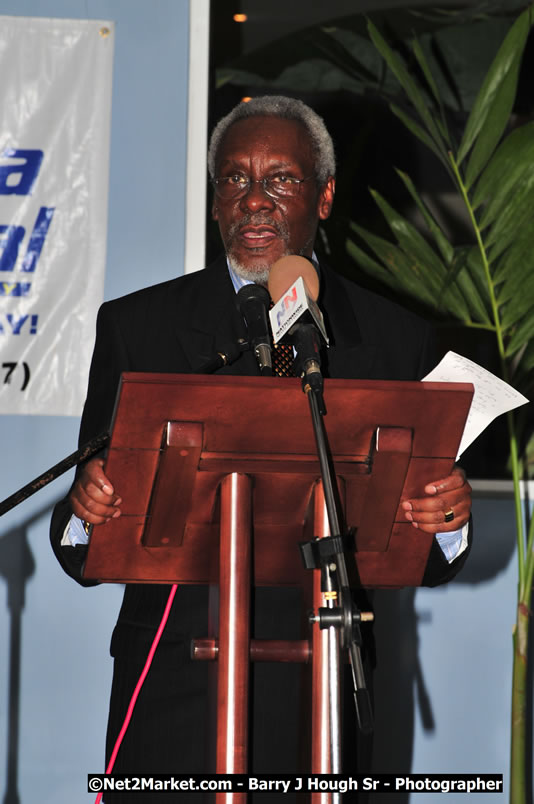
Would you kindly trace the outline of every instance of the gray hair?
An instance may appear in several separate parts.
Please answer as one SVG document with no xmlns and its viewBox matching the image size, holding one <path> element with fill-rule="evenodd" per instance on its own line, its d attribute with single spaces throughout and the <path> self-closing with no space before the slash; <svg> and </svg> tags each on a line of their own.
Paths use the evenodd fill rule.
<svg viewBox="0 0 534 804">
<path fill-rule="evenodd" d="M 237 104 L 232 111 L 220 120 L 214 129 L 211 136 L 208 153 L 208 166 L 210 177 L 214 179 L 217 155 L 223 139 L 230 126 L 240 120 L 256 116 L 276 117 L 300 122 L 306 129 L 310 137 L 315 153 L 315 172 L 318 185 L 324 185 L 329 177 L 335 177 L 335 159 L 333 143 L 322 118 L 306 104 L 299 100 L 283 96 L 262 96 Z"/>
</svg>

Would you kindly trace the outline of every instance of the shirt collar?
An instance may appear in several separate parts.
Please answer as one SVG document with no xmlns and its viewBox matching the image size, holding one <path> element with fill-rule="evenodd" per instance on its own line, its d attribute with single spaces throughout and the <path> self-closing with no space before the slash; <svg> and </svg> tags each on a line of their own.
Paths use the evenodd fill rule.
<svg viewBox="0 0 534 804">
<path fill-rule="evenodd" d="M 227 265 L 229 273 L 234 289 L 236 293 L 244 286 L 250 284 L 254 283 L 250 280 L 245 279 L 237 274 L 235 272 L 231 267 L 227 258 Z M 319 264 L 317 256 L 314 250 L 311 259 L 314 265 L 315 269 L 319 272 Z"/>
</svg>

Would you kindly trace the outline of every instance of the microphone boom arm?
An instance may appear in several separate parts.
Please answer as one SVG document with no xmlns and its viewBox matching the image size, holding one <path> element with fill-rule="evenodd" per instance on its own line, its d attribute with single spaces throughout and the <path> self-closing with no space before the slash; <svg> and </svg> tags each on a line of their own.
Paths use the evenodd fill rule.
<svg viewBox="0 0 534 804">
<path fill-rule="evenodd" d="M 78 449 L 19 489 L 0 503 L 0 517 L 20 504 L 41 489 L 60 476 L 79 464 L 86 461 L 100 452 L 109 444 L 110 436 L 109 432 L 104 432 L 87 442 Z M 212 373 L 223 366 L 228 365 L 238 359 L 243 352 L 250 348 L 248 343 L 241 338 L 236 344 L 227 345 L 213 358 L 202 365 L 195 373 Z"/>
</svg>

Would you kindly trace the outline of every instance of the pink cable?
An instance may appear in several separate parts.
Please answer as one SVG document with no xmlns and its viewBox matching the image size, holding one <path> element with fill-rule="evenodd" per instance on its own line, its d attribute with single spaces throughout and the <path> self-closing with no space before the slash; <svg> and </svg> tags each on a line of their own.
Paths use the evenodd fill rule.
<svg viewBox="0 0 534 804">
<path fill-rule="evenodd" d="M 105 774 L 107 775 L 111 774 L 119 749 L 129 725 L 136 703 L 138 697 L 151 665 L 153 658 L 169 616 L 171 608 L 177 589 L 177 584 L 173 584 L 171 588 L 164 612 L 159 626 L 151 646 L 143 669 L 135 688 L 130 701 L 124 721 L 114 746 Z M 101 790 L 96 797 L 95 804 L 100 804 L 103 794 Z"/>
</svg>

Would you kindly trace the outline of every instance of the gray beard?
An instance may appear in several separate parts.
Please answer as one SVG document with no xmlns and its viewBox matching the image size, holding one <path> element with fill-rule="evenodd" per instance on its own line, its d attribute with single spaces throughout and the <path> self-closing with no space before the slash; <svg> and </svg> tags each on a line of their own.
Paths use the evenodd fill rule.
<svg viewBox="0 0 534 804">
<path fill-rule="evenodd" d="M 241 263 L 237 262 L 229 253 L 227 256 L 231 269 L 240 277 L 251 282 L 262 285 L 267 286 L 269 274 L 271 266 L 270 264 L 257 265 L 253 268 L 249 268 Z M 283 256 L 287 256 L 290 252 L 286 252 Z"/>
<path fill-rule="evenodd" d="M 289 236 L 288 228 L 286 222 L 276 222 L 269 216 L 262 214 L 249 214 L 242 219 L 239 223 L 235 223 L 230 227 L 226 244 L 228 261 L 232 269 L 237 275 L 246 280 L 261 285 L 267 286 L 270 269 L 273 265 L 269 263 L 257 264 L 251 268 L 237 261 L 232 254 L 232 249 L 233 241 L 239 230 L 243 225 L 251 223 L 258 224 L 267 224 L 273 226 L 285 241 L 287 243 Z M 282 256 L 286 256 L 290 254 L 287 248 Z"/>
</svg>

